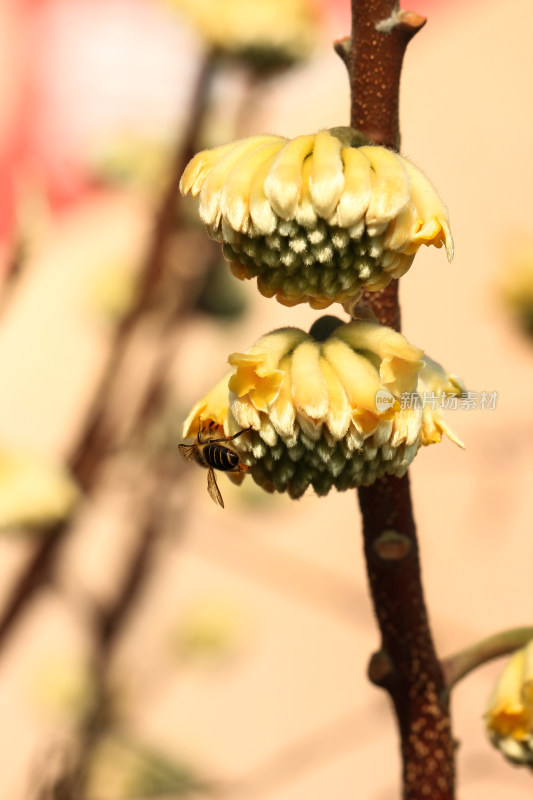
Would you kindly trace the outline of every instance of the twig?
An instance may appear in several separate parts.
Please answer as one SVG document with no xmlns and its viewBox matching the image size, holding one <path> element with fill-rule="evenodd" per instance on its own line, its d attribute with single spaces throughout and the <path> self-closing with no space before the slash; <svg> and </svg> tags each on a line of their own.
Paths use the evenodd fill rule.
<svg viewBox="0 0 533 800">
<path fill-rule="evenodd" d="M 400 732 L 403 761 L 403 797 L 407 800 L 419 800 L 425 796 L 434 800 L 452 800 L 454 793 L 454 746 L 443 676 L 431 636 L 421 581 L 418 547 L 408 479 L 386 476 L 370 486 L 358 489 L 363 521 L 364 546 L 371 592 L 382 639 L 381 649 L 371 660 L 369 671 L 370 680 L 388 690 L 393 702 Z M 410 38 L 424 25 L 424 18 L 399 10 L 396 0 L 352 0 L 352 31 L 350 39 L 340 43 L 337 49 L 347 64 L 352 94 L 351 125 L 381 144 L 397 150 L 400 142 L 398 110 L 401 68 L 405 50 Z M 365 300 L 380 322 L 400 329 L 400 315 L 397 280 L 382 292 L 365 294 Z"/>
<path fill-rule="evenodd" d="M 105 400 L 110 394 L 115 377 L 121 366 L 129 337 L 145 313 L 149 310 L 168 263 L 166 248 L 173 232 L 179 225 L 177 214 L 181 198 L 178 190 L 180 177 L 194 150 L 200 124 L 204 114 L 206 101 L 213 73 L 213 60 L 208 57 L 204 63 L 198 81 L 193 110 L 190 116 L 185 136 L 178 144 L 170 176 L 155 222 L 150 246 L 137 290 L 137 296 L 130 311 L 121 324 L 117 333 L 114 349 L 109 360 L 103 380 L 82 438 L 71 460 L 71 469 L 83 488 L 88 488 L 93 476 L 109 447 L 110 432 L 107 424 L 108 418 Z"/>
<path fill-rule="evenodd" d="M 112 603 L 103 608 L 96 607 L 92 609 L 94 634 L 92 659 L 93 697 L 90 708 L 78 725 L 75 742 L 70 745 L 69 752 L 64 754 L 63 768 L 58 770 L 48 781 L 44 797 L 84 800 L 95 751 L 102 738 L 112 730 L 116 724 L 114 694 L 110 681 L 110 668 L 117 642 L 125 631 L 131 614 L 150 574 L 156 544 L 159 538 L 169 484 L 175 477 L 167 470 L 162 470 L 155 465 L 145 464 L 142 477 L 145 496 L 141 505 L 137 543 L 120 587 Z"/>
<path fill-rule="evenodd" d="M 533 639 L 533 627 L 522 627 L 504 631 L 486 638 L 458 653 L 448 657 L 442 661 L 442 668 L 447 688 L 450 689 L 472 671 L 494 659 L 507 655 L 524 646 Z"/>
<path fill-rule="evenodd" d="M 140 278 L 136 299 L 129 312 L 120 324 L 106 369 L 77 446 L 70 460 L 71 471 L 85 492 L 90 493 L 96 485 L 100 467 L 115 444 L 114 432 L 110 424 L 113 388 L 131 341 L 148 313 L 167 266 L 166 247 L 177 225 L 176 205 L 179 194 L 177 189 L 183 169 L 195 148 L 194 144 L 203 115 L 213 72 L 213 61 L 209 57 L 202 68 L 197 87 L 194 108 L 185 134 L 178 146 L 170 179 L 155 222 L 151 243 Z M 10 632 L 38 588 L 49 579 L 58 551 L 70 528 L 70 519 L 53 525 L 42 533 L 42 537 L 8 599 L 0 618 L 0 650 L 5 643 Z M 185 290 L 173 310 L 173 315 L 183 313 L 191 297 Z"/>
</svg>

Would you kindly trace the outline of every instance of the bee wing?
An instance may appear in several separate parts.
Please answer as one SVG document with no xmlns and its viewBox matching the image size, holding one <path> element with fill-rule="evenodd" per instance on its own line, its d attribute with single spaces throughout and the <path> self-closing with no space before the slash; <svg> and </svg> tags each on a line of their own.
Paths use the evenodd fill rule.
<svg viewBox="0 0 533 800">
<path fill-rule="evenodd" d="M 224 509 L 224 504 L 222 496 L 220 491 L 218 487 L 214 471 L 211 467 L 208 471 L 207 482 L 208 493 L 214 502 L 218 504 Z"/>
<path fill-rule="evenodd" d="M 184 460 L 188 462 L 193 460 L 194 458 L 195 445 L 191 445 L 179 444 L 178 449 L 180 453 Z"/>
</svg>

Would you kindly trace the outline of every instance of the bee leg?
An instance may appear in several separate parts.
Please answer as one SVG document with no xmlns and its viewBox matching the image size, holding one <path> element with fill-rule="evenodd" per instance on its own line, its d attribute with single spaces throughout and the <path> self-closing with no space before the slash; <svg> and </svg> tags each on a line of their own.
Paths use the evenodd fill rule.
<svg viewBox="0 0 533 800">
<path fill-rule="evenodd" d="M 253 426 L 249 426 L 248 428 L 242 430 L 231 436 L 226 438 L 226 441 L 230 441 L 235 439 L 241 435 L 242 434 L 251 430 Z"/>
<path fill-rule="evenodd" d="M 252 426 L 242 430 L 231 436 L 227 437 L 222 437 L 217 439 L 213 439 L 209 440 L 210 443 L 227 442 L 235 439 L 241 435 L 242 434 L 252 429 Z"/>
<path fill-rule="evenodd" d="M 226 470 L 226 473 L 230 472 L 233 473 L 245 471 L 246 471 L 250 470 L 248 466 L 242 464 L 238 464 L 230 470 Z"/>
<path fill-rule="evenodd" d="M 199 444 L 204 444 L 209 441 L 212 441 L 208 439 L 205 440 L 201 439 L 200 432 L 201 434 L 201 417 L 199 417 L 198 420 L 198 429 L 197 440 Z M 215 440 L 218 441 L 220 440 Z"/>
</svg>

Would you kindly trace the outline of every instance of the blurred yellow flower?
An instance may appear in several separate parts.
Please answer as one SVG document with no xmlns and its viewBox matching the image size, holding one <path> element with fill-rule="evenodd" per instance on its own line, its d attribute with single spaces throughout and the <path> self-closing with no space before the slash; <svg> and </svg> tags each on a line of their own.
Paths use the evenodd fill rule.
<svg viewBox="0 0 533 800">
<path fill-rule="evenodd" d="M 488 735 L 492 742 L 508 760 L 516 764 L 533 766 L 533 639 L 523 648 L 515 652 L 504 668 L 490 698 L 485 716 L 485 722 Z"/>
<path fill-rule="evenodd" d="M 199 33 L 216 52 L 232 57 L 243 59 L 259 70 L 286 65 L 308 58 L 318 41 L 320 22 L 316 10 L 309 0 L 212 0 L 167 0 L 168 4 L 189 20 Z"/>
<path fill-rule="evenodd" d="M 38 454 L 27 452 L 0 449 L 0 528 L 5 528 L 26 526 L 39 527 L 61 519 L 68 515 L 78 498 L 79 494 L 74 482 L 64 467 Z"/>
<path fill-rule="evenodd" d="M 512 248 L 507 248 L 505 260 L 499 271 L 499 291 L 505 307 L 527 334 L 533 337 L 533 239 L 518 235 L 515 239 Z"/>
<path fill-rule="evenodd" d="M 438 429 L 458 441 L 440 420 L 439 411 L 422 409 L 420 404 L 405 406 L 401 401 L 404 394 L 418 396 L 420 370 L 424 369 L 423 351 L 413 346 L 400 334 L 375 322 L 357 321 L 345 324 L 334 317 L 326 316 L 316 322 L 308 334 L 296 328 L 281 329 L 265 335 L 245 353 L 234 353 L 228 359 L 234 370 L 223 378 L 211 392 L 194 406 L 183 426 L 183 438 L 195 437 L 200 426 L 203 437 L 228 436 L 244 429 L 251 429 L 230 443 L 256 482 L 269 491 L 287 491 L 292 498 L 300 497 L 311 484 L 318 495 L 327 494 L 332 487 L 342 490 L 371 483 L 384 474 L 403 476 L 420 446 L 441 438 L 422 435 L 423 419 L 435 417 Z M 452 384 L 443 369 L 441 382 L 447 389 Z M 438 387 L 439 375 L 435 369 L 431 385 Z"/>
<path fill-rule="evenodd" d="M 183 609 L 173 634 L 173 648 L 182 660 L 193 661 L 217 662 L 235 654 L 246 635 L 247 625 L 243 609 L 223 596 L 210 596 L 196 599 Z"/>
<path fill-rule="evenodd" d="M 241 279 L 257 277 L 259 292 L 289 306 L 305 302 L 318 309 L 359 297 L 362 288 L 377 291 L 408 270 L 420 245 L 445 245 L 449 261 L 453 255 L 453 244 L 446 210 L 431 184 L 420 170 L 403 157 L 383 147 L 362 145 L 361 135 L 350 128 L 335 128 L 291 140 L 278 136 L 255 136 L 199 153 L 191 160 L 182 177 L 180 187 L 183 194 L 200 195 L 199 213 L 211 236 L 224 243 L 224 253 L 234 274 Z"/>
</svg>

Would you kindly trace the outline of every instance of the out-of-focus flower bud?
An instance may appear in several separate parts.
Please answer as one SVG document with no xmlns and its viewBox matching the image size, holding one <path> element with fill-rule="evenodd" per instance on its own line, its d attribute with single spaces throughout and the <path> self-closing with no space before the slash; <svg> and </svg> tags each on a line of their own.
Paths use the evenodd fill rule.
<svg viewBox="0 0 533 800">
<path fill-rule="evenodd" d="M 214 0 L 167 0 L 168 4 L 188 19 L 215 52 L 228 57 L 242 59 L 258 72 L 288 65 L 307 59 L 317 44 L 320 31 L 320 20 L 315 7 L 307 0 L 225 0 L 221 2 Z"/>
</svg>

